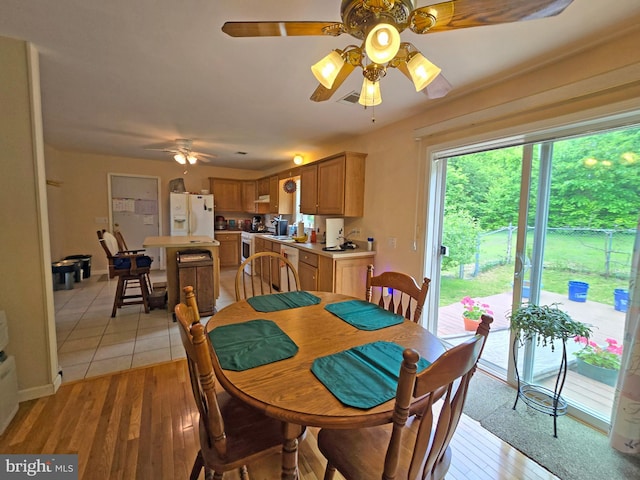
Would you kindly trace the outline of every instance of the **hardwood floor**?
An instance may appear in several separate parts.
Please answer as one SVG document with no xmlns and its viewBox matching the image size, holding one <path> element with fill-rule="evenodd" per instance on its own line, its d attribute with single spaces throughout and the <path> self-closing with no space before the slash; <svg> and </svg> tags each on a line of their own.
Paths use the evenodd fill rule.
<svg viewBox="0 0 640 480">
<path fill-rule="evenodd" d="M 9 454 L 78 453 L 80 479 L 187 479 L 198 448 L 197 429 L 198 414 L 192 396 L 185 359 L 106 375 L 63 384 L 55 395 L 21 403 L 18 413 L 0 439 L 0 452 Z M 447 480 L 491 479 L 525 479 L 536 480 L 557 478 L 510 446 L 489 433 L 464 415 L 452 442 L 453 460 Z M 316 445 L 316 429 L 309 429 L 309 433 L 300 446 L 300 480 L 319 480 L 323 478 L 325 462 Z M 276 455 L 260 463 L 249 465 L 252 480 L 277 480 L 280 476 L 280 456 Z M 240 480 L 236 472 L 225 476 L 225 480 Z"/>
</svg>

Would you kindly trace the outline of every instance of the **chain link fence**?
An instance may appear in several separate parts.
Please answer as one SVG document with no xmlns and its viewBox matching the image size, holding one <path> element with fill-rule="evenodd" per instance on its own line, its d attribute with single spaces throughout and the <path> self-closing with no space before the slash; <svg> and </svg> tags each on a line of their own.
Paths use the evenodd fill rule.
<svg viewBox="0 0 640 480">
<path fill-rule="evenodd" d="M 611 229 L 564 228 L 547 228 L 544 255 L 544 269 L 574 273 L 589 273 L 628 281 L 630 274 L 633 247 L 636 231 L 632 229 L 619 230 Z M 476 241 L 475 262 L 471 264 L 459 265 L 458 278 L 470 278 L 495 267 L 514 263 L 517 234 L 517 227 L 509 226 L 499 229 L 479 234 Z M 526 260 L 530 261 L 533 242 L 533 227 L 529 227 L 527 235 Z"/>
</svg>

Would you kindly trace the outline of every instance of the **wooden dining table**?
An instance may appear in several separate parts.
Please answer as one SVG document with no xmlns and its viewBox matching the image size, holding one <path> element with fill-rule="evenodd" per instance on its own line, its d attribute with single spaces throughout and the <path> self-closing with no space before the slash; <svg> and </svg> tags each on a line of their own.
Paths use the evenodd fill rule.
<svg viewBox="0 0 640 480">
<path fill-rule="evenodd" d="M 285 437 L 282 460 L 282 479 L 298 479 L 298 447 L 297 440 L 305 426 L 329 428 L 356 428 L 374 426 L 391 422 L 394 405 L 394 399 L 370 409 L 353 408 L 342 403 L 315 377 L 311 370 L 312 363 L 317 358 L 340 352 L 356 346 L 378 341 L 395 342 L 403 347 L 415 349 L 421 357 L 432 362 L 446 350 L 439 339 L 421 326 L 408 320 L 396 325 L 372 331 L 360 330 L 326 310 L 325 305 L 355 298 L 335 293 L 313 291 L 308 292 L 320 298 L 320 304 L 265 313 L 256 311 L 246 300 L 233 303 L 217 312 L 208 322 L 206 328 L 209 332 L 220 326 L 260 319 L 272 320 L 298 345 L 298 351 L 293 357 L 242 371 L 223 370 L 214 354 L 214 371 L 219 382 L 227 392 L 260 410 L 265 414 L 283 421 Z"/>
</svg>

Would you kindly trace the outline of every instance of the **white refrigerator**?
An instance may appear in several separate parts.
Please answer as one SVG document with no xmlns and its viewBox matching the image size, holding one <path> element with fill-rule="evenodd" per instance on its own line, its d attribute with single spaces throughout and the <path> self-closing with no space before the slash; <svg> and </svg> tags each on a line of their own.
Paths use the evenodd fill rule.
<svg viewBox="0 0 640 480">
<path fill-rule="evenodd" d="M 183 193 L 170 193 L 170 214 L 171 236 L 204 235 L 214 238 L 214 196 L 211 194 L 204 195 Z"/>
</svg>

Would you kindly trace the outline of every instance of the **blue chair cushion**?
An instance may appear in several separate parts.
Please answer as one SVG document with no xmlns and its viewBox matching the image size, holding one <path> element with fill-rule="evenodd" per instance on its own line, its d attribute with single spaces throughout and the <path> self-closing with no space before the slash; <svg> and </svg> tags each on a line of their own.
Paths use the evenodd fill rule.
<svg viewBox="0 0 640 480">
<path fill-rule="evenodd" d="M 130 269 L 131 265 L 131 257 L 114 257 L 114 269 Z M 153 260 L 151 257 L 145 256 L 136 257 L 136 264 L 137 268 L 151 267 L 150 266 Z"/>
</svg>

